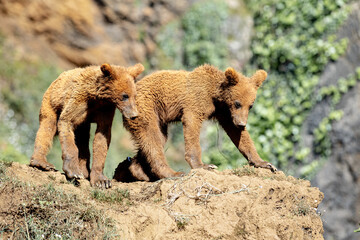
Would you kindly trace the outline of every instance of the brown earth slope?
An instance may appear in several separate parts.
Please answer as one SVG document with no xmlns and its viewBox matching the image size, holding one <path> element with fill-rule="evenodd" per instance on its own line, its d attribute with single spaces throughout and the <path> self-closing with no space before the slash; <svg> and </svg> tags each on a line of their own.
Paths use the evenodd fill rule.
<svg viewBox="0 0 360 240">
<path fill-rule="evenodd" d="M 35 221 L 40 221 L 36 228 L 39 232 L 42 219 L 48 225 L 53 223 L 50 230 L 56 235 L 43 232 L 42 237 L 49 238 L 53 236 L 65 238 L 104 238 L 104 229 L 100 223 L 110 221 L 111 233 L 105 236 L 109 239 L 323 239 L 323 229 L 322 222 L 316 210 L 324 195 L 317 188 L 311 187 L 309 181 L 295 179 L 280 172 L 275 174 L 263 169 L 256 169 L 246 166 L 233 171 L 218 172 L 198 169 L 181 178 L 167 179 L 152 183 L 146 182 L 125 183 L 113 182 L 113 188 L 107 191 L 93 190 L 86 180 L 81 181 L 79 186 L 69 184 L 60 172 L 44 172 L 18 163 L 14 163 L 5 170 L 0 171 L 0 228 L 4 238 L 19 236 L 22 228 L 25 236 L 35 236 Z M 54 224 L 60 220 L 67 224 L 77 221 L 75 227 L 68 226 L 65 230 L 57 229 L 60 225 Z M 103 214 L 102 218 L 89 214 L 94 211 Z M 74 229 L 70 236 L 61 233 L 70 229 Z M 96 219 L 96 225 L 92 225 L 90 219 Z M 50 198 L 48 191 L 57 193 Z M 122 193 L 121 197 L 116 198 L 116 193 Z M 67 197 L 59 200 L 58 195 Z"/>
</svg>

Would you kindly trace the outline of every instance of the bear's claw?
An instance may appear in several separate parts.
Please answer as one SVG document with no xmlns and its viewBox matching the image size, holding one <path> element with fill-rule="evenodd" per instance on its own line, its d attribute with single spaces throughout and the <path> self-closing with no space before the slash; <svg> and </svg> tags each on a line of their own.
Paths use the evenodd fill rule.
<svg viewBox="0 0 360 240">
<path fill-rule="evenodd" d="M 111 180 L 107 179 L 103 174 L 97 173 L 99 174 L 93 173 L 91 174 L 90 175 L 90 183 L 92 187 L 102 188 L 105 189 L 111 188 Z"/>
<path fill-rule="evenodd" d="M 257 164 L 253 162 L 250 162 L 250 165 L 254 166 L 258 168 L 264 168 L 269 169 L 273 172 L 276 172 L 277 170 L 278 169 L 271 164 L 271 163 L 263 161 L 264 162 L 257 163 Z"/>
<path fill-rule="evenodd" d="M 276 172 L 277 170 L 276 166 L 275 168 L 271 163 L 268 163 L 266 166 L 266 168 L 270 169 L 272 172 Z"/>
<path fill-rule="evenodd" d="M 97 187 L 100 188 L 104 188 L 106 189 L 111 188 L 111 181 L 109 180 L 102 180 L 95 183 L 96 188 Z"/>
<path fill-rule="evenodd" d="M 203 166 L 203 168 L 209 170 L 213 170 L 218 168 L 216 165 L 212 164 L 207 164 Z"/>
</svg>

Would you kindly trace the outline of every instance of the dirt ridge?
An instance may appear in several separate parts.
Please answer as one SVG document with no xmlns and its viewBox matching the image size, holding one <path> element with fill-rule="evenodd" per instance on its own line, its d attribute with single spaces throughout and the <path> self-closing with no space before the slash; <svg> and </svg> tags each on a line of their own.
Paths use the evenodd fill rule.
<svg viewBox="0 0 360 240">
<path fill-rule="evenodd" d="M 6 171 L 6 178 L 2 179 L 0 186 L 0 203 L 0 227 L 7 226 L 8 231 L 5 231 L 5 238 L 13 233 L 10 219 L 17 214 L 16 208 L 8 209 L 15 204 L 29 205 L 30 200 L 20 196 L 25 193 L 24 186 L 18 191 L 16 187 L 6 188 L 6 179 L 13 179 L 28 186 L 33 186 L 33 191 L 37 191 L 40 186 L 49 185 L 53 188 L 76 199 L 76 204 L 99 210 L 107 218 L 111 219 L 114 229 L 109 239 L 256 239 L 323 239 L 323 227 L 321 219 L 316 210 L 323 198 L 323 194 L 316 187 L 311 187 L 309 181 L 296 179 L 281 172 L 274 174 L 267 170 L 247 166 L 234 170 L 227 170 L 222 172 L 199 169 L 193 170 L 182 178 L 166 179 L 155 182 L 145 182 L 123 183 L 113 181 L 113 188 L 107 191 L 93 190 L 87 180 L 80 181 L 78 186 L 68 183 L 64 175 L 59 172 L 45 172 L 35 169 L 23 164 L 13 163 Z M 111 201 L 105 196 L 115 192 L 121 192 L 123 197 L 120 201 Z M 9 204 L 10 200 L 18 199 L 16 203 Z"/>
</svg>

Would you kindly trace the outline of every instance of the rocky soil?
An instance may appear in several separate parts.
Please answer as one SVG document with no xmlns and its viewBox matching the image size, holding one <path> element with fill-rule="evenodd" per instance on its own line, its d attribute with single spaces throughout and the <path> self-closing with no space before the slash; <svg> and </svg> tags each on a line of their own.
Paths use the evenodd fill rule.
<svg viewBox="0 0 360 240">
<path fill-rule="evenodd" d="M 55 199 L 46 200 L 46 191 L 34 197 L 35 192 L 45 189 L 58 192 L 77 201 L 70 207 L 76 211 L 78 206 L 85 206 L 91 209 L 96 209 L 112 221 L 115 229 L 111 239 L 323 239 L 323 231 L 322 222 L 317 212 L 317 208 L 323 198 L 323 194 L 316 187 L 311 187 L 309 181 L 296 179 L 290 176 L 286 176 L 281 172 L 273 173 L 264 169 L 256 169 L 246 166 L 233 171 L 220 171 L 194 170 L 182 178 L 166 179 L 155 182 L 122 183 L 113 181 L 113 187 L 100 193 L 124 190 L 128 193 L 123 201 L 112 203 L 104 201 L 94 195 L 94 189 L 90 187 L 87 180 L 80 181 L 78 187 L 68 183 L 63 175 L 59 172 L 44 172 L 18 163 L 14 163 L 4 171 L 6 175 L 1 175 L 0 188 L 0 226 L 4 239 L 8 237 L 15 237 L 26 217 L 31 218 L 31 212 L 25 209 L 36 209 L 41 212 L 44 221 L 49 222 L 51 218 L 46 211 L 52 211 L 51 215 L 55 215 L 62 211 L 66 211 L 66 206 L 58 207 Z M 33 232 L 30 221 L 25 227 L 30 236 Z M 90 227 L 84 231 L 92 231 Z"/>
</svg>

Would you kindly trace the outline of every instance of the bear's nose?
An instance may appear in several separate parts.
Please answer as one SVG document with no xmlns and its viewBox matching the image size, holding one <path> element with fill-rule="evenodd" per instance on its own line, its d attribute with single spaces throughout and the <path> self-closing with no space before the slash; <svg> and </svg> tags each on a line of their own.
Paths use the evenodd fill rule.
<svg viewBox="0 0 360 240">
<path fill-rule="evenodd" d="M 242 122 L 241 122 L 237 125 L 240 127 L 245 127 L 246 125 L 246 123 Z"/>
<path fill-rule="evenodd" d="M 131 116 L 130 118 L 131 120 L 135 120 L 137 118 L 137 114 L 136 116 Z"/>
<path fill-rule="evenodd" d="M 242 121 L 241 121 L 237 123 L 237 127 L 245 127 L 246 126 L 246 122 Z"/>
</svg>

